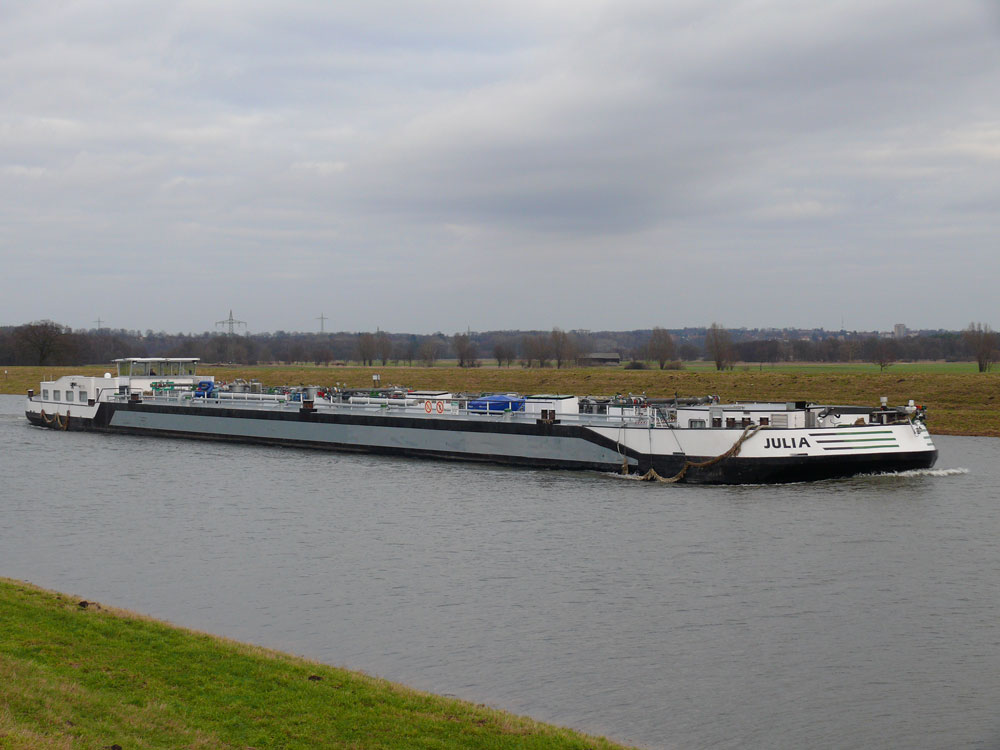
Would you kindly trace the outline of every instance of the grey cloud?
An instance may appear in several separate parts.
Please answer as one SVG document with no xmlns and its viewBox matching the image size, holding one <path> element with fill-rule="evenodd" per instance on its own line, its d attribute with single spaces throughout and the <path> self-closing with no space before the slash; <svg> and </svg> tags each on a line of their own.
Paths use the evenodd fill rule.
<svg viewBox="0 0 1000 750">
<path fill-rule="evenodd" d="M 889 325 L 905 314 L 909 325 L 964 325 L 987 299 L 939 293 L 940 310 L 925 310 L 912 295 L 870 282 L 865 267 L 905 274 L 912 290 L 930 294 L 927 269 L 955 290 L 995 246 L 1000 140 L 998 37 L 996 10 L 982 2 L 833 2 L 818 6 L 777 0 L 763 3 L 386 3 L 329 7 L 302 3 L 26 4 L 1 9 L 0 214 L 4 258 L 31 252 L 78 269 L 109 254 L 168 257 L 158 286 L 194 283 L 185 266 L 210 260 L 244 266 L 197 285 L 212 297 L 255 300 L 270 328 L 294 328 L 334 295 L 350 327 L 372 327 L 366 284 L 385 290 L 381 325 L 450 326 L 442 298 L 479 312 L 459 325 L 605 327 L 705 322 L 722 316 L 733 324 L 834 325 L 845 302 L 866 309 L 864 326 Z M 70 277 L 57 277 L 59 310 L 23 295 L 28 271 L 19 264 L 0 289 L 18 317 L 90 322 Z M 625 301 L 596 312 L 570 288 L 554 294 L 546 280 L 572 264 L 578 283 L 598 286 L 624 262 L 643 271 Z M 462 287 L 476 264 L 498 260 L 533 265 L 510 302 Z M 144 272 L 106 277 L 95 271 L 95 288 L 135 306 L 122 314 L 143 316 Z M 664 277 L 725 267 L 718 296 L 674 291 L 666 303 Z M 842 297 L 795 279 L 837 273 L 859 275 Z M 747 306 L 745 289 L 788 299 L 780 310 Z M 448 269 L 446 280 L 411 281 L 414 262 Z M 183 311 L 136 326 L 196 328 Z M 197 318 L 215 320 L 208 301 Z"/>
<path fill-rule="evenodd" d="M 533 225 L 549 216 L 556 231 L 568 230 L 575 219 L 581 231 L 592 231 L 603 216 L 611 229 L 682 213 L 710 211 L 718 181 L 747 170 L 764 172 L 774 162 L 816 161 L 811 150 L 839 150 L 845 135 L 869 148 L 879 145 L 926 103 L 925 91 L 933 90 L 936 102 L 954 102 L 955 93 L 946 83 L 951 75 L 962 74 L 983 85 L 996 77 L 975 54 L 958 55 L 953 48 L 957 20 L 932 17 L 916 25 L 912 7 L 899 5 L 865 19 L 830 13 L 840 25 L 818 22 L 800 11 L 790 20 L 771 13 L 746 30 L 734 20 L 719 31 L 720 41 L 713 47 L 710 29 L 680 52 L 671 49 L 675 36 L 686 36 L 683 29 L 643 25 L 598 29 L 558 60 L 563 74 L 546 70 L 506 86 L 474 92 L 461 103 L 428 116 L 395 135 L 380 153 L 360 180 L 363 195 L 389 185 L 375 205 L 413 200 L 413 211 L 432 219 L 449 209 L 503 222 L 519 215 Z M 905 42 L 918 50 L 893 45 L 892 33 L 911 31 Z M 960 58 L 941 70 L 940 58 Z M 705 59 L 704 48 L 713 49 L 717 57 Z M 871 25 L 856 30 L 859 20 Z"/>
</svg>

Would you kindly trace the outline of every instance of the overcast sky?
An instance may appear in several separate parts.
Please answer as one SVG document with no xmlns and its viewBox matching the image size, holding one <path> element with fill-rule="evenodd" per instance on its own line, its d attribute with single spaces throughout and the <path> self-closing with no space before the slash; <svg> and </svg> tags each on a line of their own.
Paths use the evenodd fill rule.
<svg viewBox="0 0 1000 750">
<path fill-rule="evenodd" d="M 318 330 L 321 313 L 327 330 L 453 331 L 511 328 L 620 329 L 709 325 L 713 320 L 730 327 L 960 328 L 978 320 L 1000 328 L 1000 4 L 993 0 L 730 0 L 430 2 L 176 2 L 5 0 L 0 12 L 0 326 L 47 318 L 76 328 L 109 327 L 200 332 L 232 312 L 253 331 Z"/>
</svg>

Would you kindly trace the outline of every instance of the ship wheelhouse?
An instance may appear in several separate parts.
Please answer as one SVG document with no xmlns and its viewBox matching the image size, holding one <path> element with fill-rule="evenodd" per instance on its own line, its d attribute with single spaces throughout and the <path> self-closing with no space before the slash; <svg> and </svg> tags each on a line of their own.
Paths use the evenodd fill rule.
<svg viewBox="0 0 1000 750">
<path fill-rule="evenodd" d="M 119 377 L 159 377 L 164 378 L 187 377 L 195 377 L 199 358 L 122 358 L 113 360 L 117 367 L 117 373 Z"/>
</svg>

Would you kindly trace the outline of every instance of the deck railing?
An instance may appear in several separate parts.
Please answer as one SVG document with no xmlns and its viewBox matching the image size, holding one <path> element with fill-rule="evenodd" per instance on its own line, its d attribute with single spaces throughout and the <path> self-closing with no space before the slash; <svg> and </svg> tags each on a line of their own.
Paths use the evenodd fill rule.
<svg viewBox="0 0 1000 750">
<path fill-rule="evenodd" d="M 465 421 L 500 420 L 533 424 L 541 418 L 541 414 L 509 410 L 489 412 L 467 409 L 468 400 L 443 400 L 443 412 L 438 412 L 434 400 L 430 413 L 426 411 L 423 400 L 402 404 L 376 404 L 332 402 L 316 398 L 312 407 L 319 413 L 346 413 L 389 414 L 418 418 L 428 418 L 444 416 Z M 242 409 L 279 410 L 299 410 L 304 402 L 291 399 L 290 395 L 219 392 L 209 396 L 202 396 L 190 391 L 161 391 L 142 395 L 141 400 L 145 403 L 193 406 L 219 406 L 232 405 Z M 555 422 L 560 424 L 603 425 L 664 428 L 669 426 L 664 414 L 653 406 L 625 415 L 591 414 L 555 414 Z M 120 403 L 130 401 L 131 395 L 116 393 L 111 396 L 112 401 Z"/>
</svg>

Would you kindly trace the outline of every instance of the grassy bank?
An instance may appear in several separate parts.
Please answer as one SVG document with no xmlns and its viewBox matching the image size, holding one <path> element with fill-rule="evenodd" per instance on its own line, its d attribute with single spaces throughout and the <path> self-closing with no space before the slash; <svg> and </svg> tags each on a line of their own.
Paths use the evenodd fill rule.
<svg viewBox="0 0 1000 750">
<path fill-rule="evenodd" d="M 355 387 L 370 386 L 372 373 L 380 372 L 383 384 L 395 383 L 415 388 L 444 388 L 457 391 L 480 391 L 554 392 L 603 395 L 632 392 L 656 396 L 719 394 L 723 400 L 742 399 L 806 400 L 846 404 L 877 404 L 879 396 L 887 396 L 896 405 L 911 398 L 928 407 L 930 429 L 937 434 L 1000 436 L 1000 372 L 978 373 L 970 363 L 900 363 L 880 373 L 875 366 L 843 365 L 804 365 L 769 368 L 739 368 L 722 373 L 711 370 L 627 370 L 616 368 L 525 369 L 521 368 L 394 367 L 380 368 L 291 366 L 231 367 L 201 368 L 219 379 L 257 378 L 267 385 L 300 384 L 330 385 L 339 382 Z M 37 388 L 40 379 L 69 373 L 102 374 L 107 366 L 60 368 L 8 367 L 8 377 L 0 383 L 0 392 L 23 394 L 27 388 Z"/>
<path fill-rule="evenodd" d="M 385 681 L 278 653 L 178 628 L 112 608 L 0 578 L 0 747 L 9 748 L 258 748 L 616 748 L 620 745 L 480 706 L 418 692 Z"/>
</svg>

